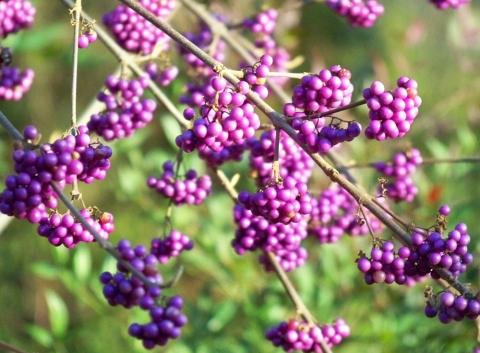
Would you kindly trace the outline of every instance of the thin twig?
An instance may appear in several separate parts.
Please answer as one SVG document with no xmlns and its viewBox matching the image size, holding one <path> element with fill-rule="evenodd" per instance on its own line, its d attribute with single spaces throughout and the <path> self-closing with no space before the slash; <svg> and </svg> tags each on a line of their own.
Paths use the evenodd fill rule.
<svg viewBox="0 0 480 353">
<path fill-rule="evenodd" d="M 303 72 L 305 73 L 300 73 L 280 72 L 269 72 L 267 77 L 281 77 L 297 79 L 301 79 L 305 76 L 312 75 L 311 73 Z M 229 70 L 232 74 L 239 78 L 243 78 L 245 75 L 244 76 L 244 71 L 240 70 Z"/>
<path fill-rule="evenodd" d="M 311 114 L 309 115 L 304 115 L 306 116 L 301 118 L 304 120 L 308 120 L 320 118 L 330 116 L 339 112 L 351 109 L 362 105 L 366 103 L 366 102 L 365 98 L 361 100 L 353 103 L 333 109 L 320 113 Z M 286 120 L 290 121 L 296 118 L 290 117 Z"/>
<path fill-rule="evenodd" d="M 272 167 L 273 177 L 273 181 L 277 183 L 281 180 L 280 173 L 280 164 L 279 160 L 280 142 L 280 135 L 281 129 L 277 128 L 276 127 L 275 134 L 275 138 L 274 155 Z"/>
<path fill-rule="evenodd" d="M 19 141 L 23 140 L 23 136 L 13 125 L 4 114 L 0 111 L 0 124 L 6 131 L 14 141 Z"/>
<path fill-rule="evenodd" d="M 220 181 L 223 187 L 235 203 L 238 203 L 238 194 L 231 182 L 226 176 L 223 171 L 217 168 L 211 168 L 211 169 Z"/>
<path fill-rule="evenodd" d="M 80 31 L 80 20 L 82 8 L 81 0 L 76 0 L 75 4 L 71 11 L 75 13 L 74 33 L 73 48 L 73 58 L 72 81 L 72 85 L 71 92 L 72 96 L 71 113 L 71 125 L 74 129 L 76 126 L 76 102 L 77 92 L 78 54 L 79 47 L 78 46 L 78 42 Z"/>
<path fill-rule="evenodd" d="M 220 36 L 231 48 L 233 50 L 249 63 L 253 64 L 257 59 L 250 54 L 245 44 L 245 40 L 240 40 L 244 38 L 238 33 L 229 31 L 226 25 L 215 18 L 200 5 L 190 0 L 179 0 L 187 9 L 193 13 L 206 24 L 209 26 L 213 34 Z M 268 85 L 277 96 L 285 103 L 290 101 L 290 97 L 281 89 L 276 84 L 270 84 L 270 80 L 267 80 Z"/>
<path fill-rule="evenodd" d="M 157 284 L 149 280 L 144 274 L 140 272 L 136 269 L 127 261 L 123 259 L 117 249 L 109 242 L 103 239 L 100 235 L 85 219 L 80 212 L 70 201 L 58 186 L 56 183 L 52 182 L 51 184 L 54 190 L 67 208 L 79 222 L 83 225 L 85 229 L 89 231 L 92 235 L 101 248 L 106 250 L 108 252 L 131 273 L 142 281 L 148 288 L 157 286 L 161 288 L 167 288 L 170 287 L 166 284 Z"/>
<path fill-rule="evenodd" d="M 137 76 L 141 76 L 145 74 L 145 71 L 138 65 L 137 65 L 133 56 L 129 54 L 119 46 L 101 26 L 95 25 L 95 31 L 99 38 L 104 44 L 119 60 L 130 68 Z M 172 102 L 168 98 L 158 87 L 152 80 L 149 79 L 148 86 L 152 93 L 167 109 L 182 126 L 187 128 L 191 127 L 189 123 L 178 110 Z M 73 1 L 69 0 L 60 0 L 64 5 L 70 8 L 74 7 Z M 92 21 L 92 18 L 83 11 L 83 16 L 87 21 Z"/>
<path fill-rule="evenodd" d="M 290 281 L 288 277 L 278 262 L 274 253 L 272 252 L 266 252 L 266 254 L 285 290 L 295 307 L 297 311 L 308 324 L 310 326 L 316 326 L 316 323 L 312 315 L 299 296 L 293 285 Z M 331 353 L 331 351 L 323 340 L 319 342 L 322 349 L 324 353 Z"/>
</svg>

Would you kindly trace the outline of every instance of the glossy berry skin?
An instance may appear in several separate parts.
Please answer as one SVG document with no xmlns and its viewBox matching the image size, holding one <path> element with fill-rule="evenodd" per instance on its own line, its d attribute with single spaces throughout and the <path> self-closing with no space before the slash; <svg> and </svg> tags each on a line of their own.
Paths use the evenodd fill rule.
<svg viewBox="0 0 480 353">
<path fill-rule="evenodd" d="M 59 246 L 62 245 L 68 248 L 72 248 L 76 245 L 82 242 L 87 242 L 87 243 L 95 241 L 93 235 L 77 220 L 69 214 L 62 215 L 55 214 L 50 217 L 46 216 L 41 219 L 38 226 L 37 231 L 40 236 L 46 237 L 51 244 L 55 246 Z M 115 228 L 113 223 L 114 219 L 113 215 L 109 213 L 102 213 L 101 216 L 92 215 L 88 210 L 84 209 L 79 211 L 86 221 L 95 229 L 102 239 L 107 240 Z"/>
<path fill-rule="evenodd" d="M 272 223 L 280 223 L 287 224 L 291 222 L 297 223 L 306 215 L 310 213 L 311 209 L 311 202 L 305 183 L 297 182 L 294 178 L 287 176 L 282 183 L 275 183 L 255 193 L 251 194 L 246 191 L 241 191 L 238 197 L 239 201 L 243 204 L 246 209 L 251 210 L 252 214 L 262 216 Z"/>
<path fill-rule="evenodd" d="M 370 233 L 367 224 L 359 224 L 359 218 L 357 215 L 358 205 L 355 199 L 351 195 L 338 185 L 332 187 L 323 191 L 317 196 L 312 198 L 312 210 L 308 222 L 308 234 L 317 239 L 321 243 L 336 243 L 345 233 L 354 236 L 360 236 Z M 383 227 L 382 223 L 367 210 L 364 210 L 375 235 L 382 231 Z"/>
<path fill-rule="evenodd" d="M 177 230 L 172 230 L 167 237 L 163 238 L 156 238 L 152 239 L 150 253 L 156 256 L 160 264 L 166 263 L 170 258 L 174 257 L 178 257 L 180 253 L 184 250 L 191 250 L 194 245 L 193 241 L 186 235 Z"/>
<path fill-rule="evenodd" d="M 106 108 L 101 114 L 93 114 L 87 124 L 90 131 L 95 132 L 106 140 L 110 141 L 131 136 L 136 130 L 145 127 L 153 118 L 153 114 L 157 106 L 155 101 L 150 99 L 142 99 L 143 94 L 149 83 L 150 78 L 146 76 L 130 80 L 122 79 L 112 76 L 108 76 L 105 82 L 108 92 L 102 92 L 97 95 L 97 99 L 105 104 Z"/>
<path fill-rule="evenodd" d="M 280 177 L 285 178 L 289 176 L 300 182 L 307 183 L 311 177 L 314 166 L 313 162 L 306 152 L 302 150 L 296 142 L 283 131 L 280 134 L 279 162 L 280 168 Z M 275 137 L 275 130 L 262 132 L 259 139 L 251 139 L 248 143 L 251 152 L 249 158 L 249 165 L 256 177 L 256 183 L 258 187 L 264 187 L 271 180 L 271 176 L 274 157 Z"/>
<path fill-rule="evenodd" d="M 299 350 L 303 352 L 323 352 L 320 343 L 321 341 L 330 348 L 339 344 L 350 335 L 350 329 L 343 319 L 339 318 L 331 325 L 314 326 L 310 327 L 307 323 L 292 319 L 287 322 L 282 322 L 278 325 L 268 329 L 265 334 L 265 338 L 270 341 L 276 347 L 281 346 L 285 352 L 291 352 Z"/>
<path fill-rule="evenodd" d="M 373 26 L 377 19 L 384 13 L 384 9 L 383 5 L 374 0 L 327 0 L 327 5 L 334 11 L 341 16 L 346 18 L 351 26 L 356 27 L 369 27 Z"/>
<path fill-rule="evenodd" d="M 450 8 L 457 8 L 464 4 L 468 3 L 472 0 L 429 0 L 429 2 L 433 4 L 436 8 L 440 10 L 444 10 Z"/>
<path fill-rule="evenodd" d="M 121 305 L 126 308 L 138 307 L 149 312 L 150 320 L 147 324 L 134 323 L 129 326 L 128 331 L 129 335 L 140 340 L 145 348 L 151 349 L 158 345 L 163 346 L 171 339 L 175 339 L 181 336 L 181 328 L 189 322 L 187 318 L 181 311 L 184 304 L 182 297 L 175 295 L 167 300 L 163 300 L 160 286 L 164 281 L 158 270 L 158 258 L 154 251 L 158 250 L 152 241 L 152 252 L 148 252 L 146 246 L 140 245 L 133 248 L 128 240 L 124 239 L 117 244 L 117 249 L 123 260 L 129 262 L 131 266 L 144 275 L 152 285 L 148 285 L 133 274 L 120 262 L 117 263 L 118 272 L 114 274 L 107 272 L 102 273 L 99 278 L 100 282 L 104 285 L 103 294 L 111 306 Z M 174 234 L 173 238 L 178 239 Z"/>
<path fill-rule="evenodd" d="M 0 18 L 2 19 L 0 22 L 0 37 L 5 38 L 9 35 L 17 32 L 22 29 L 26 29 L 31 27 L 35 18 L 36 10 L 34 6 L 27 0 L 5 0 L 0 2 Z"/>
<path fill-rule="evenodd" d="M 80 49 L 84 49 L 87 48 L 90 42 L 86 35 L 80 35 L 78 39 L 78 46 Z"/>
<path fill-rule="evenodd" d="M 171 200 L 175 205 L 179 206 L 184 204 L 199 205 L 212 193 L 212 182 L 209 175 L 197 176 L 197 173 L 193 170 L 186 171 L 185 180 L 175 176 L 174 164 L 172 161 L 168 161 L 163 164 L 163 174 L 158 178 L 152 176 L 147 179 L 147 186 L 153 189 L 162 196 Z"/>
<path fill-rule="evenodd" d="M 103 23 L 107 27 L 114 37 L 119 45 L 126 50 L 133 53 L 144 55 L 151 54 L 158 42 L 163 43 L 162 51 L 168 51 L 170 38 L 163 32 L 125 5 L 119 5 L 111 12 L 105 14 L 102 19 Z M 158 2 L 158 1 L 141 0 L 140 4 L 156 16 L 165 19 L 175 7 L 175 2 L 171 0 Z"/>
<path fill-rule="evenodd" d="M 409 131 L 414 120 L 418 114 L 418 110 L 422 101 L 417 91 L 418 85 L 416 81 L 404 76 L 397 79 L 397 88 L 392 92 L 386 91 L 384 85 L 378 81 L 373 82 L 370 87 L 363 90 L 363 96 L 369 109 L 369 115 L 370 123 L 365 130 L 365 136 L 369 139 L 374 139 L 381 141 L 391 138 L 393 139 L 402 137 Z"/>
<path fill-rule="evenodd" d="M 249 251 L 259 250 L 273 252 L 282 268 L 288 272 L 294 270 L 295 268 L 303 266 L 308 255 L 305 249 L 300 246 L 302 241 L 307 236 L 305 220 L 295 223 L 284 224 L 280 223 L 274 224 L 262 217 L 253 215 L 251 211 L 239 204 L 234 207 L 234 220 L 237 227 L 234 238 L 231 244 L 237 254 L 242 255 Z M 259 260 L 264 266 L 265 272 L 272 272 L 273 268 L 268 259 L 264 254 L 260 254 Z"/>
<path fill-rule="evenodd" d="M 33 81 L 35 75 L 33 70 L 29 69 L 22 71 L 15 67 L 1 67 L 0 84 L 0 100 L 12 100 L 19 101 L 23 96 L 23 94 L 29 91 Z"/>
</svg>

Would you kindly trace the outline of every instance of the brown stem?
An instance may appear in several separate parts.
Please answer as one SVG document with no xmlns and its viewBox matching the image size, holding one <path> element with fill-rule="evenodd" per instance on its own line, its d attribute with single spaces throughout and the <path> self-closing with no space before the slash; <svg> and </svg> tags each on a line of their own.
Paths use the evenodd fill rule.
<svg viewBox="0 0 480 353">
<path fill-rule="evenodd" d="M 230 181 L 223 172 L 223 171 L 217 168 L 211 168 L 212 170 L 220 181 L 223 187 L 229 195 L 233 201 L 234 203 L 238 203 L 238 194 L 236 190 Z"/>
<path fill-rule="evenodd" d="M 266 254 L 275 271 L 283 286 L 287 294 L 294 305 L 297 311 L 308 324 L 310 326 L 317 326 L 314 318 L 305 305 L 299 296 L 293 285 L 290 281 L 287 275 L 278 262 L 274 253 L 272 252 L 266 252 Z M 323 352 L 327 353 L 331 351 L 322 339 L 320 342 Z"/>
<path fill-rule="evenodd" d="M 105 45 L 120 61 L 128 66 L 137 76 L 141 76 L 145 74 L 144 70 L 136 63 L 133 57 L 119 46 L 101 26 L 95 25 L 95 31 L 99 38 Z M 189 122 L 184 119 L 183 115 L 179 112 L 177 108 L 159 88 L 152 80 L 149 79 L 148 86 L 152 93 L 168 110 L 181 125 L 185 128 L 189 128 L 190 126 Z M 67 7 L 71 8 L 75 5 L 72 0 L 59 0 Z M 82 14 L 85 19 L 92 22 L 92 18 L 84 12 Z"/>
<path fill-rule="evenodd" d="M 0 348 L 3 348 L 9 351 L 16 353 L 29 353 L 23 350 L 13 346 L 3 341 L 0 341 Z"/>
<path fill-rule="evenodd" d="M 394 221 L 387 215 L 383 211 L 380 207 L 373 202 L 372 197 L 362 191 L 344 177 L 330 165 L 319 155 L 310 153 L 307 146 L 299 142 L 297 137 L 297 133 L 287 122 L 285 118 L 282 114 L 277 113 L 274 109 L 256 95 L 250 91 L 247 96 L 272 122 L 274 126 L 282 129 L 301 147 L 305 150 L 314 161 L 332 181 L 338 183 L 359 202 L 361 200 L 366 208 L 371 212 L 394 233 L 395 237 L 407 245 L 411 245 L 411 241 L 410 234 L 404 230 Z M 118 0 L 125 4 L 165 33 L 187 50 L 201 60 L 216 72 L 222 72 L 225 79 L 235 86 L 239 82 L 238 78 L 228 72 L 222 64 L 211 57 L 171 27 L 166 22 L 155 16 L 145 9 L 138 3 L 132 0 Z M 461 283 L 447 270 L 439 271 L 437 273 L 463 294 L 470 294 L 469 289 Z"/>
<path fill-rule="evenodd" d="M 157 286 L 161 288 L 168 288 L 168 283 L 159 285 L 149 280 L 144 274 L 140 272 L 136 269 L 127 261 L 123 259 L 117 249 L 109 242 L 103 239 L 99 234 L 85 219 L 81 214 L 79 210 L 73 205 L 56 183 L 52 182 L 51 184 L 55 192 L 56 192 L 60 199 L 68 209 L 83 226 L 87 230 L 91 233 L 95 240 L 99 245 L 103 249 L 110 253 L 114 258 L 126 268 L 134 275 L 140 279 L 148 288 Z"/>
</svg>

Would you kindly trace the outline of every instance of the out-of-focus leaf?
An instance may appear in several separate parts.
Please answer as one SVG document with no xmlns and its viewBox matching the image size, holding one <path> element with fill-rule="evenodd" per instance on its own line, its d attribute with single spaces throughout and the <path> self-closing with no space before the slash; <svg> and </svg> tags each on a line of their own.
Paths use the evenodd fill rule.
<svg viewBox="0 0 480 353">
<path fill-rule="evenodd" d="M 68 262 L 71 252 L 70 250 L 62 246 L 58 247 L 51 247 L 52 249 L 53 256 L 55 257 L 55 261 L 59 263 L 60 264 L 64 265 Z"/>
<path fill-rule="evenodd" d="M 40 28 L 36 28 L 35 31 L 29 31 L 28 33 L 21 31 L 17 35 L 8 36 L 8 39 L 3 44 L 10 46 L 17 52 L 30 52 L 49 47 L 65 33 L 66 23 L 55 23 Z"/>
<path fill-rule="evenodd" d="M 182 133 L 179 124 L 172 115 L 162 115 L 160 118 L 160 122 L 168 141 L 169 141 L 170 145 L 175 148 L 178 148 L 175 143 L 175 138 Z"/>
<path fill-rule="evenodd" d="M 54 340 L 52 335 L 51 332 L 39 326 L 35 325 L 27 325 L 26 329 L 29 335 L 36 341 L 40 344 L 46 347 L 50 347 L 53 344 Z"/>
<path fill-rule="evenodd" d="M 91 256 L 90 252 L 88 248 L 84 246 L 78 246 L 73 256 L 73 269 L 76 276 L 81 282 L 85 282 L 90 275 L 91 269 Z"/>
<path fill-rule="evenodd" d="M 46 300 L 49 311 L 49 319 L 53 336 L 59 338 L 63 338 L 67 332 L 68 324 L 68 310 L 64 301 L 57 293 L 52 290 L 45 290 L 45 296 Z"/>
<path fill-rule="evenodd" d="M 207 324 L 207 328 L 211 331 L 218 331 L 222 329 L 234 316 L 238 308 L 237 302 L 229 301 L 225 301 L 217 306 L 213 317 L 209 320 Z"/>
<path fill-rule="evenodd" d="M 462 151 L 470 152 L 470 153 L 475 151 L 477 146 L 478 146 L 478 143 L 476 135 L 473 130 L 469 127 L 463 125 L 457 129 L 457 132 L 458 140 L 462 148 Z"/>
<path fill-rule="evenodd" d="M 43 262 L 36 262 L 31 265 L 31 269 L 34 274 L 45 279 L 54 279 L 58 277 L 59 273 L 59 271 L 57 267 L 51 264 Z"/>
</svg>

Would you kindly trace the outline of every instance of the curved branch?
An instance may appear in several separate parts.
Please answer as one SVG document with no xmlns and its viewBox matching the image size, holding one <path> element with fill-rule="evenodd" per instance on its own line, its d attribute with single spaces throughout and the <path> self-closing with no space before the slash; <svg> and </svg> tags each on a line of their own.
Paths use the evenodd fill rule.
<svg viewBox="0 0 480 353">
<path fill-rule="evenodd" d="M 319 155 L 310 153 L 307 146 L 299 142 L 296 131 L 287 123 L 285 116 L 276 112 L 273 108 L 261 99 L 254 92 L 249 92 L 246 96 L 271 120 L 274 126 L 283 130 L 300 146 L 304 149 L 314 161 L 331 180 L 339 184 L 360 203 L 361 203 L 394 233 L 395 237 L 403 243 L 407 245 L 411 245 L 411 240 L 410 233 L 401 228 L 397 223 L 384 213 L 382 209 L 374 203 L 372 196 L 365 193 L 349 181 L 330 165 Z M 155 16 L 147 10 L 142 7 L 139 3 L 132 0 L 119 0 L 150 22 L 165 33 L 191 53 L 201 60 L 216 72 L 222 72 L 224 78 L 234 86 L 239 82 L 238 78 L 225 69 L 224 65 L 214 59 L 191 42 L 161 19 Z M 440 269 L 436 272 L 456 289 L 463 294 L 471 294 L 470 290 L 461 283 L 447 270 Z"/>
</svg>

